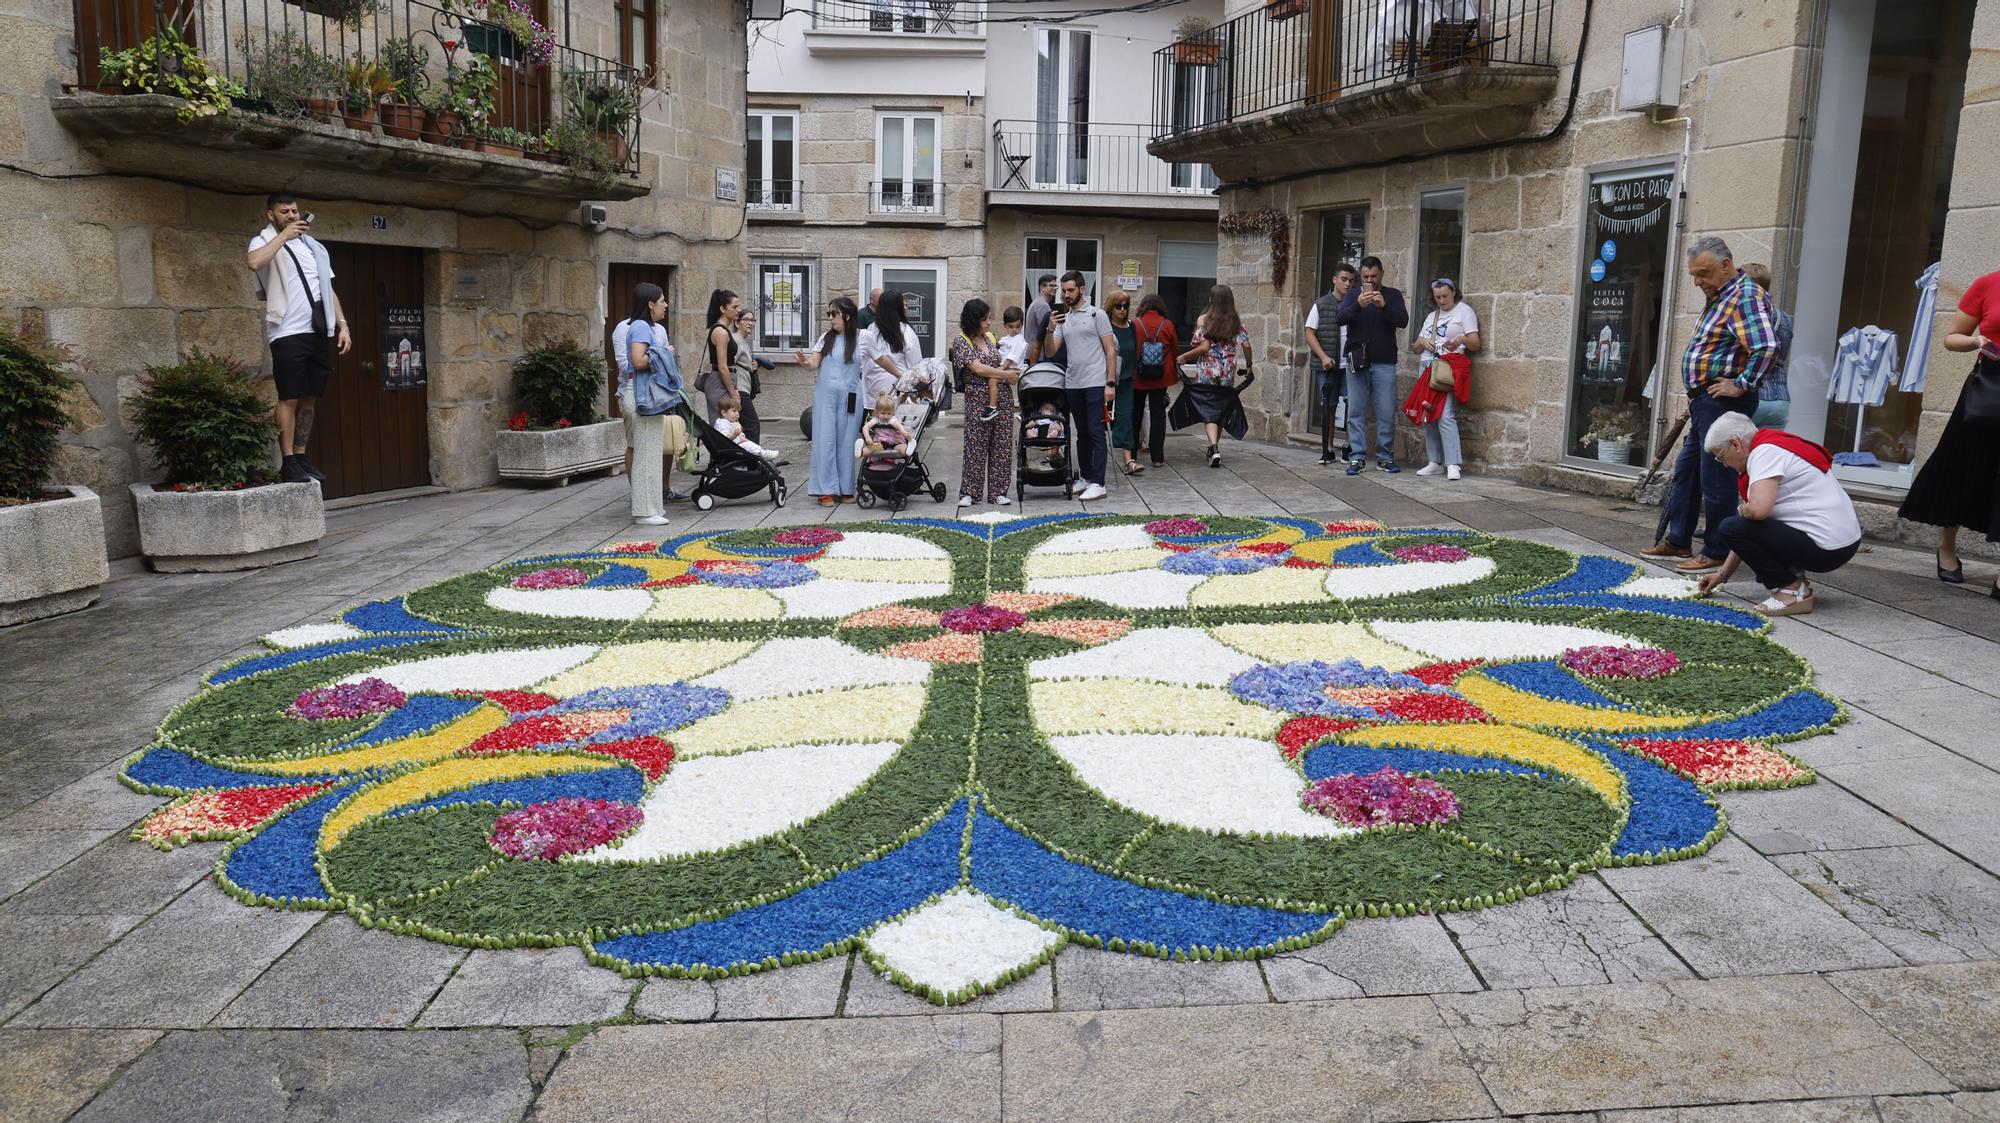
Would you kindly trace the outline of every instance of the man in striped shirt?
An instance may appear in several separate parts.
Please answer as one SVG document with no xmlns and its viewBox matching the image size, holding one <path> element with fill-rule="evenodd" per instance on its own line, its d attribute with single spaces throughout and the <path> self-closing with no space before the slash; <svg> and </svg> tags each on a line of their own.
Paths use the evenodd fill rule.
<svg viewBox="0 0 2000 1123">
<path fill-rule="evenodd" d="M 1754 414 L 1759 402 L 1759 385 L 1775 364 L 1780 350 L 1776 315 L 1766 291 L 1737 268 L 1728 245 L 1719 237 L 1709 236 L 1694 241 L 1687 254 L 1689 275 L 1708 301 L 1682 359 L 1682 375 L 1689 398 L 1690 426 L 1676 465 L 1668 502 L 1670 515 L 1665 540 L 1642 552 L 1648 556 L 1686 558 L 1675 568 L 1684 573 L 1699 573 L 1720 567 L 1729 552 L 1717 535 L 1718 526 L 1736 510 L 1735 473 L 1703 448 L 1710 425 L 1726 413 Z M 1697 515 L 1704 516 L 1703 550 L 1696 555 L 1691 548 Z"/>
</svg>

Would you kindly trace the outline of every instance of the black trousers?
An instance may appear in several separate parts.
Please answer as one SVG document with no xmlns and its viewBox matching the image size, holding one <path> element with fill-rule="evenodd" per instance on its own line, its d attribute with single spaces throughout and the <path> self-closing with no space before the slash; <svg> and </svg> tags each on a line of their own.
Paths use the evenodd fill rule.
<svg viewBox="0 0 2000 1123">
<path fill-rule="evenodd" d="M 1077 471 L 1087 482 L 1103 485 L 1108 454 L 1106 425 L 1104 418 L 1105 400 L 1103 387 L 1090 387 L 1085 389 L 1065 388 L 1067 411 L 1071 423 L 1077 460 Z"/>
<path fill-rule="evenodd" d="M 1147 447 L 1152 461 L 1163 462 L 1167 432 L 1166 414 L 1169 390 L 1165 388 L 1153 389 L 1133 389 L 1134 448 L 1143 443 Z"/>
<path fill-rule="evenodd" d="M 1803 574 L 1832 572 L 1848 562 L 1858 552 L 1859 540 L 1840 549 L 1829 550 L 1819 546 L 1802 530 L 1771 518 L 1753 520 L 1734 514 L 1722 520 L 1716 534 L 1725 548 L 1736 553 L 1768 590 L 1789 586 Z"/>
</svg>

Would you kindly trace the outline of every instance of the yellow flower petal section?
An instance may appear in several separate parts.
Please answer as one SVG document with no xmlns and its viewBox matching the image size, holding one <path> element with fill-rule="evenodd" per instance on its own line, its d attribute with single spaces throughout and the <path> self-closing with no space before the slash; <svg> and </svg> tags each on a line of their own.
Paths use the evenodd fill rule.
<svg viewBox="0 0 2000 1123">
<path fill-rule="evenodd" d="M 509 719 L 506 710 L 497 704 L 487 703 L 475 710 L 431 732 L 358 748 L 338 751 L 311 757 L 250 763 L 244 766 L 249 770 L 287 775 L 355 772 L 371 768 L 437 760 L 468 746 L 480 737 L 505 725 Z"/>
<path fill-rule="evenodd" d="M 1023 580 L 1091 575 L 1142 570 L 1156 567 L 1168 553 L 1150 546 L 1127 549 L 1078 553 L 1052 553 L 1029 556 L 1023 563 Z"/>
<path fill-rule="evenodd" d="M 1190 607 L 1252 606 L 1326 601 L 1330 599 L 1324 587 L 1325 570 L 1276 566 L 1246 574 L 1215 576 L 1190 593 Z"/>
<path fill-rule="evenodd" d="M 473 755 L 444 760 L 362 791 L 328 816 L 321 828 L 320 850 L 330 849 L 347 833 L 374 816 L 442 794 L 497 781 L 627 766 L 606 758 L 569 754 L 521 752 L 498 755 Z"/>
<path fill-rule="evenodd" d="M 757 645 L 750 642 L 698 641 L 651 641 L 610 645 L 586 662 L 539 685 L 538 690 L 564 699 L 598 688 L 619 688 L 670 683 L 692 679 L 712 672 L 748 654 Z"/>
<path fill-rule="evenodd" d="M 667 735 L 679 759 L 758 748 L 811 743 L 901 741 L 912 735 L 924 704 L 926 688 L 920 684 L 892 684 L 821 693 L 808 698 L 778 697 L 745 701 Z"/>
<path fill-rule="evenodd" d="M 746 556 L 719 550 L 712 546 L 707 539 L 682 545 L 676 551 L 674 556 L 686 562 L 706 560 L 739 559 Z"/>
<path fill-rule="evenodd" d="M 613 558 L 605 559 L 608 564 L 627 566 L 641 570 L 646 574 L 648 580 L 666 580 L 685 574 L 691 568 L 687 562 L 673 559 L 630 556 L 620 556 Z"/>
<path fill-rule="evenodd" d="M 1649 730 L 1685 726 L 1704 719 L 1702 715 L 1658 715 L 1593 707 L 1540 697 L 1503 684 L 1482 674 L 1474 673 L 1461 677 L 1454 687 L 1460 694 L 1500 720 L 1516 724 L 1549 726 L 1592 731 Z"/>
<path fill-rule="evenodd" d="M 1504 759 L 1548 768 L 1576 778 L 1594 788 L 1613 806 L 1624 805 L 1622 775 L 1595 755 L 1568 740 L 1512 726 L 1470 723 L 1453 725 L 1392 725 L 1368 727 L 1341 735 L 1342 743 L 1381 748 L 1406 747 Z"/>
<path fill-rule="evenodd" d="M 1233 735 L 1257 738 L 1274 737 L 1285 716 L 1272 710 L 1243 702 L 1224 689 L 1126 680 L 1089 679 L 1035 682 L 1030 687 L 1030 702 L 1037 730 L 1048 736 L 1096 733 L 1177 733 Z"/>
<path fill-rule="evenodd" d="M 1334 553 L 1350 545 L 1368 541 L 1378 535 L 1369 534 L 1326 538 L 1298 544 L 1293 547 L 1294 556 L 1313 561 L 1330 564 Z"/>
<path fill-rule="evenodd" d="M 735 621 L 778 618 L 782 613 L 782 602 L 763 590 L 722 587 L 698 584 L 652 590 L 655 604 L 642 619 L 658 621 Z"/>
<path fill-rule="evenodd" d="M 952 576 L 952 564 L 949 558 L 877 559 L 866 558 L 823 558 L 806 564 L 826 577 L 878 582 L 917 583 L 950 583 Z"/>
<path fill-rule="evenodd" d="M 1315 660 L 1333 662 L 1352 657 L 1366 666 L 1378 666 L 1391 671 L 1404 671 L 1430 662 L 1423 655 L 1375 636 L 1359 623 L 1323 623 L 1319 624 L 1261 624 L 1217 626 L 1212 631 L 1216 638 L 1229 646 L 1266 662 L 1277 663 Z M 1292 570 L 1302 574 L 1324 576 L 1324 571 Z"/>
</svg>

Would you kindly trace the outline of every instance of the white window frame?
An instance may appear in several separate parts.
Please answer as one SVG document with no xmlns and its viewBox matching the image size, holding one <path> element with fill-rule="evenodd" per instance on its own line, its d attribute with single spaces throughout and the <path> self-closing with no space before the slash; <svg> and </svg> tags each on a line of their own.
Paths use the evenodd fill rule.
<svg viewBox="0 0 2000 1123">
<path fill-rule="evenodd" d="M 871 213 L 879 214 L 942 214 L 944 151 L 942 114 L 933 110 L 878 110 L 876 114 L 873 169 L 875 176 L 870 194 Z M 902 145 L 903 178 L 892 182 L 884 165 L 886 123 L 893 118 L 904 122 Z M 933 180 L 915 179 L 917 121 L 929 120 L 933 126 Z M 927 183 L 930 189 L 928 202 L 924 201 L 918 187 Z"/>
<path fill-rule="evenodd" d="M 767 176 L 762 182 L 776 185 L 779 181 L 770 176 L 773 166 L 772 150 L 773 136 L 772 121 L 786 117 L 792 122 L 792 175 L 785 181 L 789 186 L 789 200 L 772 201 L 780 192 L 775 189 L 768 194 L 759 190 L 761 185 L 753 182 L 746 191 L 747 209 L 754 211 L 781 212 L 796 212 L 801 209 L 802 181 L 800 154 L 801 148 L 801 132 L 800 111 L 795 108 L 769 107 L 753 107 L 748 110 L 748 117 L 762 119 L 761 138 L 747 143 L 760 145 L 761 166 Z"/>
<path fill-rule="evenodd" d="M 858 262 L 860 281 L 857 291 L 864 294 L 884 286 L 881 279 L 884 271 L 890 269 L 927 269 L 936 271 L 938 294 L 932 307 L 924 318 L 930 321 L 932 328 L 932 337 L 939 352 L 939 358 L 943 355 L 950 339 L 948 332 L 955 329 L 955 318 L 948 318 L 944 311 L 949 298 L 948 260 L 941 258 L 920 259 L 863 257 Z"/>
<path fill-rule="evenodd" d="M 1021 290 L 1031 304 L 1035 296 L 1034 279 L 1042 271 L 1037 267 L 1029 267 L 1026 262 L 1028 241 L 1037 239 L 1052 240 L 1057 243 L 1057 265 L 1049 270 L 1060 277 L 1070 269 L 1066 262 L 1069 245 L 1075 242 L 1089 242 L 1096 246 L 1097 269 L 1086 272 L 1086 300 L 1093 304 L 1097 303 L 1104 276 L 1104 239 L 1096 236 L 1083 236 L 1053 233 L 1030 233 L 1024 235 L 1022 243 L 1022 257 L 1023 267 Z"/>
<path fill-rule="evenodd" d="M 818 258 L 752 254 L 749 261 L 751 282 L 749 286 L 756 323 L 752 344 L 753 352 L 790 354 L 794 350 L 809 350 L 818 337 L 818 308 L 826 302 L 819 295 L 821 268 Z M 766 266 L 803 278 L 803 292 L 794 297 L 799 303 L 800 331 L 796 334 L 774 335 L 770 330 L 774 319 L 765 284 Z"/>
<path fill-rule="evenodd" d="M 1098 107 L 1096 80 L 1100 55 L 1095 29 L 1068 25 L 1034 25 L 1032 30 L 1035 59 L 1039 67 L 1045 35 L 1058 35 L 1058 74 L 1055 113 L 1046 126 L 1054 128 L 1053 136 L 1045 135 L 1038 75 L 1034 91 L 1036 139 L 1030 177 L 1038 189 L 1085 189 L 1093 178 L 1089 130 L 1092 122 L 1088 118 L 1080 123 L 1071 117 L 1077 94 L 1070 57 L 1074 36 L 1081 36 L 1087 42 L 1090 58 L 1082 92 L 1089 114 Z M 1080 179 L 1075 165 L 1077 147 L 1082 146 Z"/>
</svg>

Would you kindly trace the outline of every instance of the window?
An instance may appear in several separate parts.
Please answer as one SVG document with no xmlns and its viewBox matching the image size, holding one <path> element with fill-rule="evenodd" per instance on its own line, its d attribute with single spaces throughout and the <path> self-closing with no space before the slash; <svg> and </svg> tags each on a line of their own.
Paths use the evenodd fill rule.
<svg viewBox="0 0 2000 1123">
<path fill-rule="evenodd" d="M 882 113 L 877 120 L 877 167 L 880 175 L 872 193 L 872 210 L 876 213 L 908 213 L 935 214 L 941 211 L 938 179 L 940 118 L 936 114 Z"/>
<path fill-rule="evenodd" d="M 797 211 L 800 206 L 800 184 L 797 178 L 796 143 L 798 132 L 798 114 L 796 110 L 751 109 L 747 123 L 746 202 L 750 210 Z"/>
<path fill-rule="evenodd" d="M 1682 266 L 1671 259 L 1676 171 L 1671 164 L 1591 175 L 1585 202 L 1585 260 L 1580 278 L 1565 454 L 1629 468 L 1646 464 L 1653 428 L 1648 386 L 1661 345 L 1663 289 L 1668 272 Z M 1668 377 L 1678 378 L 1676 366 Z"/>
<path fill-rule="evenodd" d="M 635 67 L 647 82 L 653 82 L 657 55 L 657 25 L 656 0 L 613 0 L 615 16 L 617 22 L 618 58 L 621 63 Z"/>
<path fill-rule="evenodd" d="M 816 261 L 784 258 L 754 258 L 751 263 L 754 283 L 756 324 L 753 350 L 759 351 L 789 351 L 810 349 L 810 343 L 816 336 L 817 311 L 815 285 Z"/>
<path fill-rule="evenodd" d="M 1024 278 L 1022 288 L 1025 308 L 1038 297 L 1036 278 L 1045 273 L 1062 274 L 1073 269 L 1084 272 L 1087 299 L 1093 303 L 1097 302 L 1100 266 L 1100 243 L 1098 239 L 1054 236 L 1032 236 L 1025 239 Z"/>
<path fill-rule="evenodd" d="M 1046 28 L 1035 31 L 1037 48 L 1036 79 L 1037 131 L 1033 173 L 1037 185 L 1084 186 L 1089 180 L 1089 135 L 1092 65 L 1091 32 Z"/>
<path fill-rule="evenodd" d="M 1171 166 L 1171 185 L 1174 190 L 1195 193 L 1213 193 L 1219 185 L 1219 180 L 1211 166 L 1206 164 L 1177 163 Z"/>
<path fill-rule="evenodd" d="M 927 358 L 943 356 L 946 352 L 945 333 L 956 320 L 955 310 L 948 318 L 946 309 L 947 265 L 942 260 L 864 258 L 859 262 L 861 274 L 860 291 L 866 293 L 878 287 L 903 293 L 906 323 L 917 337 L 922 354 Z"/>
<path fill-rule="evenodd" d="M 1220 65 L 1197 66 L 1176 64 L 1172 69 L 1171 131 L 1175 133 L 1196 129 L 1223 119 L 1228 70 Z"/>
<path fill-rule="evenodd" d="M 1465 197 L 1463 188 L 1422 192 L 1419 202 L 1418 239 L 1416 250 L 1417 276 L 1411 281 L 1413 319 L 1417 317 L 1416 309 L 1431 306 L 1430 281 L 1439 278 L 1449 278 L 1462 285 Z"/>
</svg>

